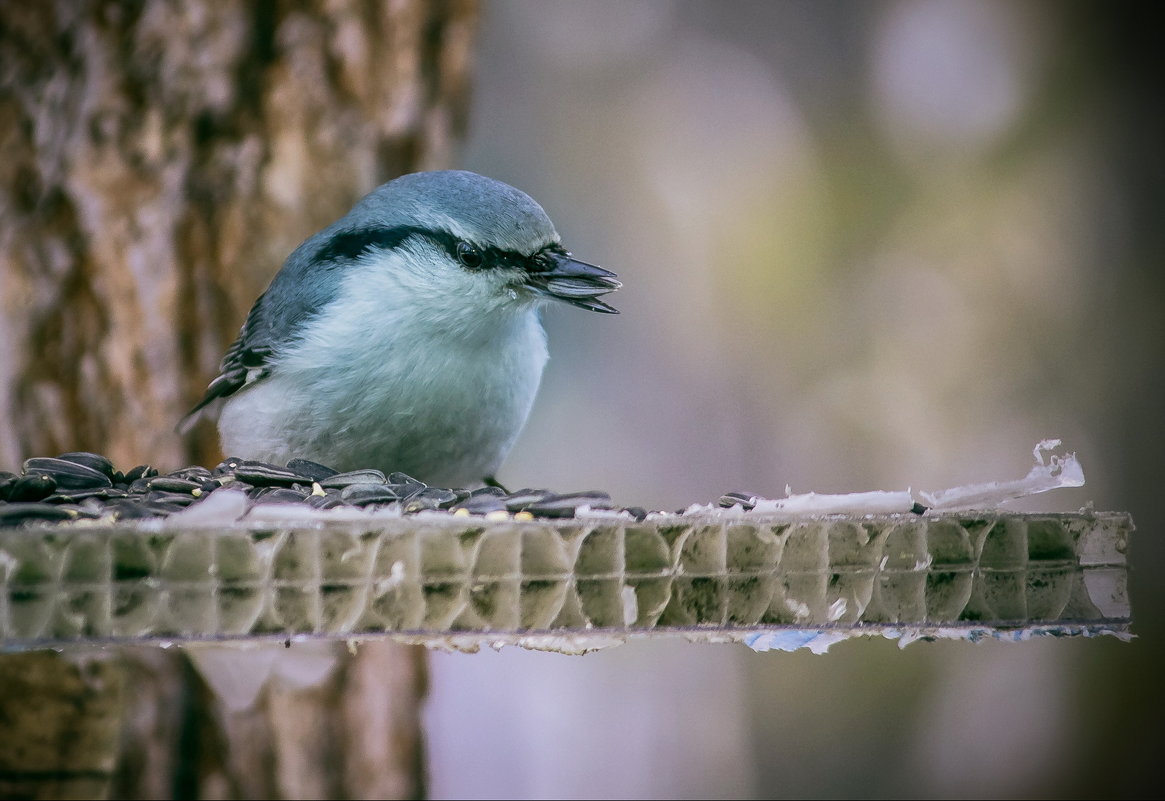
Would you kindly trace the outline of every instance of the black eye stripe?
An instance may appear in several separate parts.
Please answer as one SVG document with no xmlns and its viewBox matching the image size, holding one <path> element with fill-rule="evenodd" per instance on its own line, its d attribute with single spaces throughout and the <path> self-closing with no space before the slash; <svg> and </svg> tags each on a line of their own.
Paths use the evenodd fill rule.
<svg viewBox="0 0 1165 801">
<path fill-rule="evenodd" d="M 425 235 L 424 229 L 413 227 L 401 226 L 399 227 L 369 228 L 352 231 L 341 231 L 327 239 L 313 257 L 313 261 L 318 262 L 355 259 L 376 249 L 391 249 L 397 247 L 410 236 Z"/>
<path fill-rule="evenodd" d="M 550 263 L 544 255 L 550 251 L 566 253 L 558 245 L 552 245 L 531 256 L 491 247 L 483 247 L 459 239 L 449 232 L 433 230 L 412 226 L 397 226 L 365 229 L 338 232 L 327 239 L 314 254 L 312 261 L 318 263 L 353 260 L 377 250 L 386 250 L 398 247 L 411 237 L 424 238 L 446 251 L 450 257 L 467 268 L 476 271 L 509 267 L 537 273 L 549 269 Z M 475 267 L 464 262 L 465 247 L 479 255 L 480 260 Z"/>
</svg>

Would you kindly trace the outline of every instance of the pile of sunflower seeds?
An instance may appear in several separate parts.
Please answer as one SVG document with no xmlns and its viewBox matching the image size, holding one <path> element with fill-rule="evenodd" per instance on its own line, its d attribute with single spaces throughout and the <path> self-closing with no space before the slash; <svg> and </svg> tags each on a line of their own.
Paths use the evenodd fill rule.
<svg viewBox="0 0 1165 801">
<path fill-rule="evenodd" d="M 560 494 L 544 489 L 522 489 L 512 493 L 494 485 L 472 490 L 433 487 L 401 472 L 387 474 L 371 469 L 342 472 L 308 460 L 294 459 L 283 466 L 229 457 L 212 469 L 194 466 L 163 474 L 149 465 L 140 465 L 122 474 L 104 455 L 73 451 L 56 457 L 38 457 L 25 460 L 21 474 L 0 471 L 0 526 L 13 526 L 28 522 L 63 521 L 82 519 L 124 520 L 167 516 L 197 503 L 222 487 L 244 490 L 253 504 L 280 502 L 302 503 L 321 510 L 336 507 L 385 507 L 396 503 L 405 515 L 427 510 L 443 510 L 462 515 L 513 515 L 520 519 L 573 517 L 580 507 L 618 511 L 607 493 L 595 491 Z M 647 517 L 644 508 L 624 508 L 639 521 Z"/>
</svg>

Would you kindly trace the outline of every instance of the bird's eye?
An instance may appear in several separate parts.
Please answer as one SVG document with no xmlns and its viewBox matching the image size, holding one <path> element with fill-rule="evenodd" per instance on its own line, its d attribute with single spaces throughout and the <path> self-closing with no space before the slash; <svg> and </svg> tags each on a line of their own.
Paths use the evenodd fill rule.
<svg viewBox="0 0 1165 801">
<path fill-rule="evenodd" d="M 483 263 L 483 258 L 482 254 L 478 249 L 466 242 L 459 241 L 456 248 L 457 257 L 461 264 L 468 269 L 477 269 L 481 267 Z"/>
</svg>

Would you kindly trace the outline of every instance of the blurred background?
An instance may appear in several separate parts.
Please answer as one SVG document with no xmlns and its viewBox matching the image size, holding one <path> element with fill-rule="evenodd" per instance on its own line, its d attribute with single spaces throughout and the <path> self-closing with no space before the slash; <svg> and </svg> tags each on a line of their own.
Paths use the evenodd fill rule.
<svg viewBox="0 0 1165 801">
<path fill-rule="evenodd" d="M 418 167 L 465 167 L 514 184 L 540 201 L 575 254 L 619 273 L 618 317 L 548 309 L 551 358 L 531 420 L 498 477 L 508 486 L 608 490 L 618 503 L 671 511 L 736 489 L 762 494 L 940 488 L 1024 476 L 1036 442 L 1055 436 L 1079 456 L 1089 483 L 1013 505 L 1024 510 L 1127 509 L 1136 519 L 1130 578 L 1136 639 L 1049 639 L 1019 644 L 844 642 L 822 657 L 661 639 L 578 657 L 519 651 L 431 655 L 424 730 L 429 793 L 435 798 L 1134 797 L 1159 795 L 1165 628 L 1163 448 L 1165 372 L 1165 177 L 1159 29 L 1153 4 L 993 0 L 757 1 L 503 0 L 381 3 L 346 0 L 0 3 L 0 470 L 31 456 L 97 448 L 122 465 L 216 463 L 213 425 L 182 441 L 170 426 L 196 400 L 249 305 L 289 251 L 379 181 Z M 251 778 L 290 766 L 292 796 L 370 743 L 418 756 L 408 709 L 398 729 L 345 727 L 322 712 L 348 706 L 375 714 L 418 699 L 425 668 L 413 649 L 364 647 L 345 670 L 361 692 L 338 684 L 307 699 L 270 693 L 264 719 L 226 720 L 222 741 L 201 756 L 233 764 L 236 785 L 208 782 L 205 763 L 158 785 L 210 796 L 269 797 Z M 137 667 L 125 684 L 142 709 L 189 723 L 198 681 L 175 654 L 152 648 L 160 669 Z M 199 760 L 198 743 L 163 737 L 147 715 L 125 751 L 143 765 Z M 301 749 L 276 759 L 257 733 L 277 729 Z"/>
<path fill-rule="evenodd" d="M 1128 509 L 1137 520 L 1131 577 L 1136 640 L 1053 640 L 1014 644 L 846 642 L 824 655 L 751 652 L 742 647 L 643 641 L 580 658 L 518 651 L 433 655 L 427 733 L 433 797 L 1130 797 L 1159 790 L 1162 712 L 1162 469 L 1162 172 L 1161 57 L 1143 7 L 1061 2 L 539 2 L 492 0 L 483 5 L 466 145 L 456 163 L 512 183 L 540 200 L 574 254 L 620 273 L 616 319 L 556 308 L 547 314 L 552 356 L 532 418 L 499 477 L 508 485 L 609 490 L 619 503 L 671 510 L 739 489 L 764 494 L 942 487 L 1023 476 L 1037 440 L 1058 436 L 1081 460 L 1089 483 L 1015 505 L 1027 510 Z"/>
</svg>

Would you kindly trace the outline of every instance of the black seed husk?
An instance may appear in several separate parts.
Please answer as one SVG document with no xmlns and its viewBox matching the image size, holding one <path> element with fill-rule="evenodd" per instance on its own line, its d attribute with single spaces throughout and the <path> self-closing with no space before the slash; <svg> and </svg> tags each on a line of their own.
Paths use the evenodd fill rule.
<svg viewBox="0 0 1165 801">
<path fill-rule="evenodd" d="M 49 457 L 35 457 L 24 461 L 24 474 L 51 475 L 59 488 L 78 489 L 113 485 L 111 478 L 103 473 L 88 466 L 67 460 Z"/>
<path fill-rule="evenodd" d="M 600 491 L 585 491 L 551 496 L 538 502 L 527 505 L 525 510 L 538 517 L 558 518 L 573 517 L 580 506 L 587 506 L 592 508 L 607 509 L 612 508 L 610 496 Z"/>
<path fill-rule="evenodd" d="M 28 474 L 20 477 L 10 486 L 7 493 L 9 502 L 33 502 L 42 500 L 52 494 L 57 488 L 57 482 L 53 476 L 45 474 Z"/>
<path fill-rule="evenodd" d="M 437 502 L 427 498 L 415 497 L 404 502 L 402 507 L 404 512 L 409 514 L 429 510 L 436 510 L 440 507 Z"/>
<path fill-rule="evenodd" d="M 213 475 L 221 475 L 233 472 L 238 465 L 244 461 L 237 457 L 228 457 L 221 462 L 212 469 Z"/>
<path fill-rule="evenodd" d="M 338 474 L 340 472 L 329 467 L 309 460 L 296 458 L 289 461 L 286 466 L 290 470 L 294 472 L 308 477 L 312 480 L 318 482 Z"/>
<path fill-rule="evenodd" d="M 214 477 L 211 471 L 202 467 L 195 466 L 174 471 L 166 474 L 166 477 L 183 479 L 200 484 L 205 481 L 210 480 Z"/>
<path fill-rule="evenodd" d="M 176 503 L 161 499 L 146 499 L 141 504 L 142 511 L 148 511 L 154 516 L 167 516 L 182 511 L 190 503 Z"/>
<path fill-rule="evenodd" d="M 464 509 L 468 511 L 472 514 L 484 514 L 494 511 L 504 511 L 506 507 L 501 498 L 491 493 L 484 493 L 479 495 L 472 495 L 456 504 L 453 509 Z"/>
<path fill-rule="evenodd" d="M 339 489 L 354 484 L 377 484 L 384 485 L 388 483 L 386 477 L 380 470 L 368 469 L 339 473 L 319 482 L 324 489 L 333 488 Z"/>
<path fill-rule="evenodd" d="M 402 500 L 403 508 L 406 513 L 412 513 L 424 510 L 448 509 L 460 500 L 458 493 L 453 490 L 435 487 L 426 487 L 421 490 L 413 493 L 409 498 Z"/>
<path fill-rule="evenodd" d="M 340 498 L 345 502 L 356 505 L 364 505 L 382 503 L 389 503 L 400 499 L 393 489 L 386 484 L 353 484 L 343 488 L 340 492 Z"/>
<path fill-rule="evenodd" d="M 148 464 L 138 465 L 122 475 L 109 459 L 99 454 L 79 451 L 26 460 L 23 474 L 0 470 L 0 525 L 13 526 L 35 521 L 47 524 L 83 518 L 130 520 L 175 514 L 224 487 L 244 491 L 252 503 L 299 503 L 318 509 L 396 504 L 406 515 L 428 510 L 465 510 L 473 514 L 527 511 L 540 518 L 570 518 L 583 506 L 598 509 L 615 509 L 608 494 L 594 490 L 559 494 L 547 489 L 526 488 L 510 493 L 498 484 L 474 489 L 432 487 L 405 473 L 366 469 L 342 472 L 306 459 L 291 459 L 285 467 L 231 456 L 211 470 L 194 465 L 163 474 Z M 755 505 L 756 495 L 729 491 L 718 500 L 721 506 L 741 505 L 750 510 Z M 649 514 L 641 506 L 624 509 L 638 521 Z"/>
<path fill-rule="evenodd" d="M 734 491 L 723 494 L 718 502 L 719 506 L 729 508 L 735 505 L 741 505 L 746 511 L 752 509 L 756 506 L 757 495 L 753 493 L 741 492 Z"/>
<path fill-rule="evenodd" d="M 19 525 L 23 523 L 38 521 L 57 521 L 74 519 L 76 515 L 74 511 L 64 506 L 35 502 L 0 503 L 0 525 Z"/>
<path fill-rule="evenodd" d="M 545 500 L 555 495 L 552 491 L 544 489 L 533 489 L 527 488 L 512 493 L 505 498 L 505 505 L 508 511 L 515 512 L 524 510 L 531 504 Z"/>
<path fill-rule="evenodd" d="M 420 498 L 436 502 L 438 508 L 447 508 L 463 498 L 456 490 L 434 487 L 426 487 L 419 492 L 413 495 L 409 500 Z"/>
<path fill-rule="evenodd" d="M 346 505 L 340 497 L 338 493 L 328 493 L 324 495 L 311 495 L 307 497 L 306 503 L 313 508 L 322 509 L 328 509 Z"/>
<path fill-rule="evenodd" d="M 260 503 L 288 502 L 301 503 L 305 500 L 306 495 L 302 492 L 294 489 L 281 487 L 274 488 L 265 488 L 257 493 L 254 498 L 255 502 Z"/>
<path fill-rule="evenodd" d="M 492 496 L 495 497 L 505 497 L 507 493 L 502 488 L 494 486 L 485 486 L 472 490 L 470 493 L 470 497 Z"/>
<path fill-rule="evenodd" d="M 257 462 L 242 462 L 235 467 L 234 472 L 235 477 L 254 486 L 266 486 L 289 487 L 295 484 L 310 484 L 313 480 L 310 476 L 285 468 L 281 468 Z"/>
<path fill-rule="evenodd" d="M 90 468 L 102 473 L 114 482 L 116 475 L 116 471 L 112 462 L 105 456 L 89 452 L 70 452 L 59 455 L 59 459 L 76 463 Z"/>
<path fill-rule="evenodd" d="M 184 507 L 189 505 L 199 499 L 189 493 L 162 490 L 150 490 L 144 497 L 145 502 L 170 504 Z"/>
<path fill-rule="evenodd" d="M 155 490 L 176 493 L 192 494 L 196 490 L 201 491 L 202 486 L 201 482 L 167 475 L 148 479 L 146 485 L 149 490 Z"/>
<path fill-rule="evenodd" d="M 142 478 L 150 478 L 158 475 L 159 471 L 151 465 L 143 464 L 133 468 L 124 474 L 124 483 L 131 484 Z"/>
<path fill-rule="evenodd" d="M 127 497 L 128 493 L 124 490 L 110 487 L 111 488 L 67 489 L 60 489 L 45 498 L 44 501 L 50 503 L 78 503 L 87 499 L 105 500 L 116 498 Z"/>
<path fill-rule="evenodd" d="M 153 506 L 134 501 L 113 500 L 105 506 L 105 512 L 117 519 L 137 519 L 160 516 L 171 513 L 168 511 L 162 512 Z"/>
</svg>

